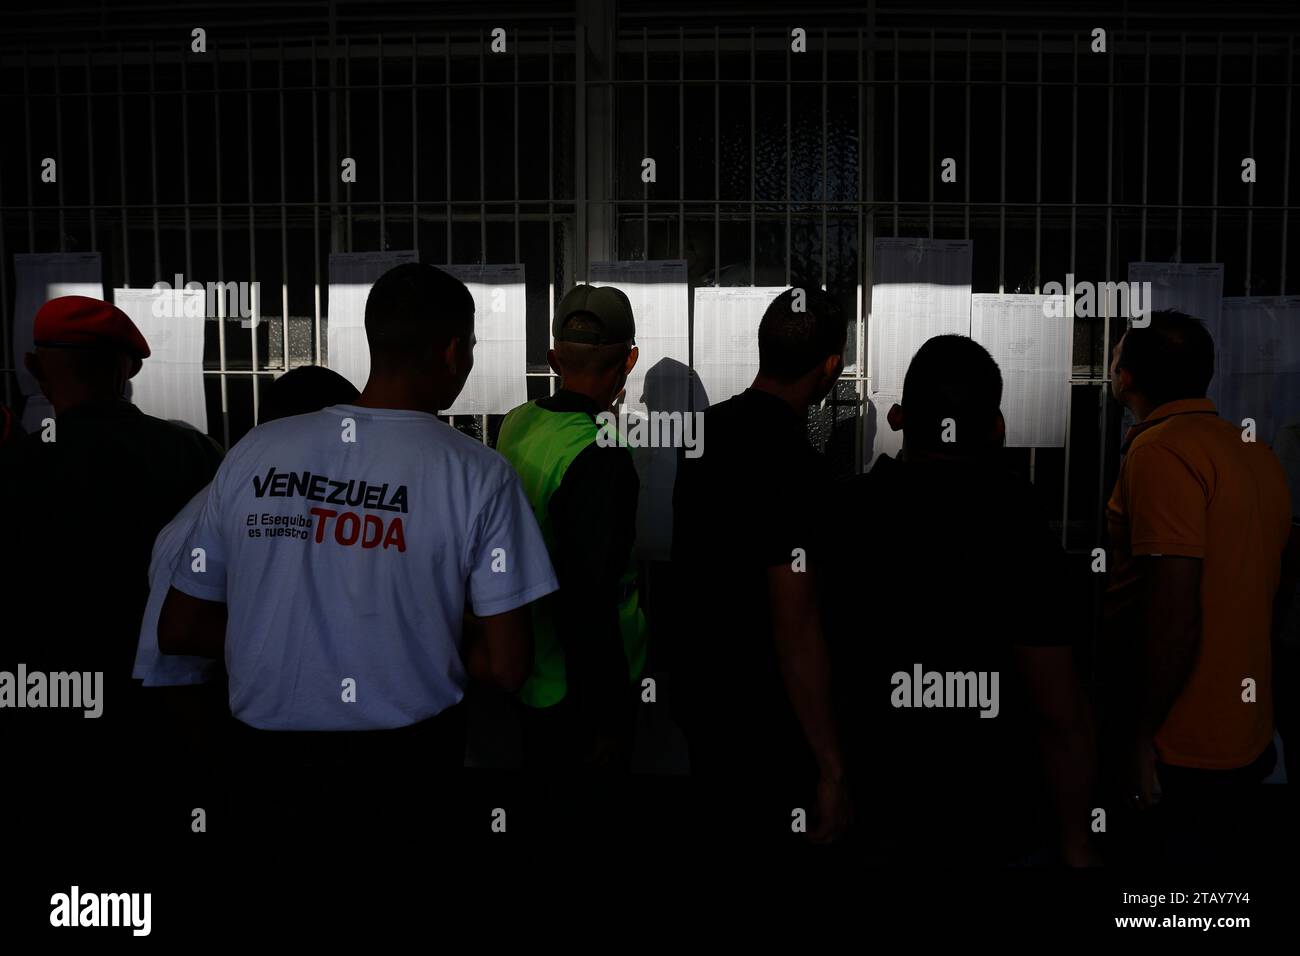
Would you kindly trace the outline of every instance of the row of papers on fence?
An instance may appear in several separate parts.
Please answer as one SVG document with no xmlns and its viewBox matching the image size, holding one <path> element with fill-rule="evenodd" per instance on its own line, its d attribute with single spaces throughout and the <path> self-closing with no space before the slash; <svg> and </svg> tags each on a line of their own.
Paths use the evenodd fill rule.
<svg viewBox="0 0 1300 956">
<path fill-rule="evenodd" d="M 1068 310 L 1041 294 L 971 294 L 972 241 L 966 240 L 876 239 L 867 332 L 865 461 L 900 450 L 901 437 L 884 422 L 890 406 L 901 399 L 907 366 L 921 345 L 936 334 L 966 334 L 985 346 L 998 364 L 1004 381 L 1002 408 L 1011 447 L 1061 447 L 1067 436 L 1074 325 Z M 757 331 L 763 313 L 781 287 L 700 287 L 691 295 L 685 259 L 592 263 L 588 281 L 622 288 L 633 304 L 640 358 L 626 385 L 624 409 L 631 415 L 704 409 L 746 389 L 759 369 Z M 1254 420 L 1259 438 L 1268 442 L 1283 424 L 1300 418 L 1300 297 L 1224 297 L 1221 264 L 1130 263 L 1128 282 L 1151 282 L 1151 309 L 1178 308 L 1205 321 L 1216 341 L 1217 361 L 1209 395 L 1229 421 Z M 203 291 L 113 288 L 109 296 L 135 321 L 150 344 L 153 354 L 131 383 L 131 399 L 146 412 L 208 430 L 203 373 L 206 321 L 212 310 L 188 301 Z M 523 264 L 475 264 L 443 267 L 468 285 L 476 309 L 474 366 L 464 389 L 446 415 L 500 415 L 527 400 L 527 297 Z M 326 363 L 361 388 L 370 372 L 364 323 L 366 298 L 378 277 L 397 265 L 418 260 L 413 250 L 332 254 L 329 258 Z M 31 349 L 35 311 L 48 299 L 71 293 L 103 298 L 102 264 L 98 253 L 15 255 L 14 356 Z M 675 457 L 658 448 L 635 451 L 642 482 L 642 551 L 666 553 Z M 23 425 L 32 430 L 50 412 L 35 382 L 18 361 L 18 383 L 27 400 Z"/>
</svg>

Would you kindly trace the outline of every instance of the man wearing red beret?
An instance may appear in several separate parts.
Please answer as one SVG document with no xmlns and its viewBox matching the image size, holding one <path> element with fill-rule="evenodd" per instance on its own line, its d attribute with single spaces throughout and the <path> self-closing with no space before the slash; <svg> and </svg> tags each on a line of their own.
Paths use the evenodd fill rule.
<svg viewBox="0 0 1300 956">
<path fill-rule="evenodd" d="M 214 474 L 223 452 L 207 435 L 145 414 L 125 398 L 127 384 L 151 353 L 147 342 L 128 316 L 110 303 L 82 296 L 63 296 L 43 304 L 34 321 L 34 348 L 23 360 L 53 408 L 55 417 L 7 446 L 0 457 L 0 522 L 5 529 L 1 572 L 26 610 L 27 627 L 6 627 L 0 641 L 0 670 L 12 672 L 22 663 L 26 674 L 102 673 L 98 719 L 85 720 L 82 710 L 30 706 L 6 712 L 16 741 L 39 766 L 55 769 L 73 747 L 79 767 L 100 752 L 121 758 L 123 746 L 139 746 L 149 701 L 131 676 L 137 638 L 148 593 L 148 565 L 156 534 Z M 105 775 L 104 786 L 113 788 L 113 775 Z"/>
</svg>

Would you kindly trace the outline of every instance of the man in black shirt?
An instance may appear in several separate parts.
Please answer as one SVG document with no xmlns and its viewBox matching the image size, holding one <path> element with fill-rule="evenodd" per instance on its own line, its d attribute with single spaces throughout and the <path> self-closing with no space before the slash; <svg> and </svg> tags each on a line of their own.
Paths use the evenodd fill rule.
<svg viewBox="0 0 1300 956">
<path fill-rule="evenodd" d="M 712 804 L 707 812 L 715 831 L 730 826 L 733 836 L 764 844 L 790 834 L 806 811 L 808 835 L 817 842 L 831 842 L 843 832 L 852 817 L 843 760 L 831 705 L 829 660 L 821 629 L 815 571 L 823 557 L 830 516 L 821 510 L 831 486 L 825 463 L 807 440 L 806 410 L 826 397 L 842 369 L 847 326 L 844 314 L 828 295 L 810 287 L 782 292 L 766 310 L 759 328 L 760 371 L 750 389 L 704 411 L 703 452 L 698 458 L 680 457 L 674 496 L 673 558 L 679 579 L 695 589 L 697 597 L 676 637 L 674 676 L 681 686 L 679 717 L 688 738 L 692 770 Z"/>
<path fill-rule="evenodd" d="M 24 360 L 54 409 L 55 419 L 5 448 L 0 465 L 0 508 L 6 533 L 1 575 L 30 615 L 25 624 L 5 628 L 0 645 L 0 671 L 14 672 L 20 663 L 28 673 L 102 673 L 101 715 L 85 720 L 81 710 L 30 710 L 5 712 L 6 743 L 31 763 L 28 779 L 47 789 L 21 795 L 35 811 L 58 813 L 58 796 L 82 800 L 87 779 L 96 781 L 96 807 L 107 815 L 133 808 L 150 785 L 139 780 L 140 768 L 96 778 L 95 767 L 106 771 L 148 739 L 154 747 L 167 726 L 157 703 L 131 676 L 149 586 L 148 571 L 153 544 L 159 532 L 212 477 L 223 455 L 219 446 L 203 433 L 146 415 L 124 398 L 126 385 L 150 354 L 142 334 L 122 311 L 106 301 L 68 295 L 45 303 L 34 318 L 35 349 Z M 111 829 L 130 830 L 131 824 L 118 819 Z M 58 783 L 66 771 L 77 785 Z M 172 821 L 182 833 L 185 821 Z"/>
<path fill-rule="evenodd" d="M 969 338 L 947 334 L 925 342 L 908 367 L 902 401 L 888 412 L 889 425 L 905 434 L 900 458 L 881 456 L 869 473 L 844 481 L 841 508 L 847 528 L 866 533 L 867 549 L 845 543 L 835 564 L 833 645 L 838 674 L 854 682 L 853 709 L 845 721 L 854 777 L 872 779 L 871 812 L 880 825 L 861 835 L 867 852 L 907 865 L 989 865 L 1024 859 L 1054 842 L 1068 863 L 1086 862 L 1093 756 L 1082 696 L 1074 675 L 1068 605 L 1063 598 L 1064 556 L 1035 506 L 1032 486 L 1002 469 L 1001 373 L 987 351 Z"/>
</svg>

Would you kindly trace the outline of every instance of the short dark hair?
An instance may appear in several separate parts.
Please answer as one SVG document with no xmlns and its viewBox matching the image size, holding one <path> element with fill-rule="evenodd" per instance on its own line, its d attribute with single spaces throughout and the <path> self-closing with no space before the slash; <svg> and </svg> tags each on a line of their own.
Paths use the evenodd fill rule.
<svg viewBox="0 0 1300 956">
<path fill-rule="evenodd" d="M 842 354 L 847 340 L 847 317 L 836 301 L 824 291 L 812 286 L 789 288 L 776 297 L 765 311 L 760 323 L 758 337 L 761 372 L 781 382 L 796 381 L 831 355 Z M 794 311 L 795 293 L 800 293 L 802 311 Z"/>
<path fill-rule="evenodd" d="M 1204 398 L 1214 371 L 1214 345 L 1212 336 L 1201 320 L 1173 309 L 1151 312 L 1149 325 L 1141 327 L 1130 324 L 1123 337 L 1116 367 L 1127 369 L 1131 374 L 1135 388 L 1155 405 L 1188 398 Z"/>
<path fill-rule="evenodd" d="M 945 334 L 928 339 L 912 358 L 905 376 L 901 403 L 904 411 L 904 435 L 910 445 L 929 450 L 972 451 L 983 445 L 995 427 L 1000 409 L 1003 383 L 999 368 L 987 350 L 968 336 Z M 955 426 L 955 442 L 943 442 L 944 419 L 953 419 Z"/>
<path fill-rule="evenodd" d="M 353 403 L 360 393 L 348 380 L 338 373 L 322 366 L 304 366 L 292 370 L 274 380 L 270 386 L 261 407 L 260 421 L 265 422 L 316 411 L 333 405 Z"/>
<path fill-rule="evenodd" d="M 455 337 L 466 338 L 472 329 L 475 308 L 472 296 L 460 280 L 431 265 L 423 263 L 407 263 L 389 270 L 374 283 L 366 302 L 364 322 L 373 366 L 401 367 L 447 345 Z"/>
</svg>

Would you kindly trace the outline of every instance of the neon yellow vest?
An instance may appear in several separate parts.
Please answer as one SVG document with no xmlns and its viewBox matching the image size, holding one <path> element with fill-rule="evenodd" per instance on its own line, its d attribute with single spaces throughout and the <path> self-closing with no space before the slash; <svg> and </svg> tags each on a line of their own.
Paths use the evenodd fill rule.
<svg viewBox="0 0 1300 956">
<path fill-rule="evenodd" d="M 512 410 L 503 421 L 495 447 L 518 472 L 549 551 L 554 556 L 555 541 L 548 505 L 574 459 L 595 440 L 601 427 L 585 412 L 550 412 L 531 401 Z M 534 663 L 532 673 L 518 694 L 524 704 L 540 708 L 552 706 L 564 698 L 567 688 L 563 648 L 555 632 L 553 595 L 533 603 Z M 647 640 L 644 616 L 639 607 L 636 563 L 631 557 L 621 580 L 623 597 L 619 605 L 620 625 L 631 683 L 639 679 L 645 663 Z"/>
</svg>

